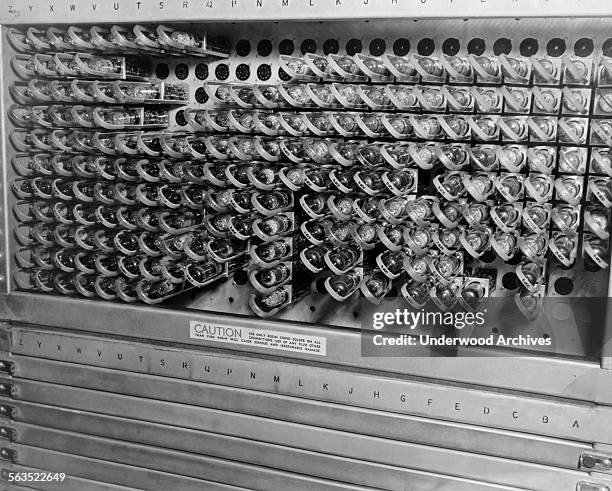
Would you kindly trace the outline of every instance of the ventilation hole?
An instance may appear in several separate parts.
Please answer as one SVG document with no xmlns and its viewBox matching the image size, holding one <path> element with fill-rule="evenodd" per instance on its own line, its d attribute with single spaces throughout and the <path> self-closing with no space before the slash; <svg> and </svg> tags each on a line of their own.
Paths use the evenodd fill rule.
<svg viewBox="0 0 612 491">
<path fill-rule="evenodd" d="M 200 103 L 201 104 L 205 104 L 209 99 L 209 97 L 206 91 L 203 87 L 199 87 L 195 92 L 195 96 L 196 102 Z"/>
<path fill-rule="evenodd" d="M 435 43 L 433 39 L 429 38 L 424 38 L 419 41 L 417 48 L 418 53 L 422 56 L 430 56 L 434 52 L 435 48 Z"/>
<path fill-rule="evenodd" d="M 502 286 L 506 289 L 510 290 L 514 290 L 518 288 L 519 284 L 519 281 L 517 275 L 513 272 L 508 272 L 502 276 Z"/>
<path fill-rule="evenodd" d="M 372 56 L 381 56 L 386 50 L 386 44 L 385 40 L 380 38 L 376 38 L 371 41 L 369 45 L 369 51 Z"/>
<path fill-rule="evenodd" d="M 447 38 L 442 45 L 442 50 L 445 55 L 450 56 L 455 56 L 459 52 L 460 46 L 460 41 L 455 38 Z"/>
<path fill-rule="evenodd" d="M 270 79 L 271 75 L 271 66 L 268 64 L 262 64 L 258 66 L 257 71 L 257 78 L 262 81 L 266 81 Z"/>
<path fill-rule="evenodd" d="M 352 56 L 357 53 L 361 53 L 363 46 L 361 40 L 353 38 L 348 41 L 346 45 L 346 51 L 347 55 Z"/>
<path fill-rule="evenodd" d="M 247 80 L 250 76 L 250 69 L 249 65 L 245 64 L 241 64 L 236 67 L 235 71 L 236 75 L 236 76 L 239 80 L 243 81 Z"/>
<path fill-rule="evenodd" d="M 166 79 L 169 75 L 170 71 L 169 70 L 169 66 L 165 63 L 161 63 L 156 66 L 155 72 L 156 76 L 156 77 L 162 80 Z"/>
<path fill-rule="evenodd" d="M 208 65 L 204 63 L 199 63 L 195 68 L 195 75 L 198 80 L 205 80 L 209 77 L 209 72 Z"/>
<path fill-rule="evenodd" d="M 286 55 L 290 55 L 294 52 L 295 48 L 293 41 L 289 39 L 283 39 L 279 44 L 278 51 L 279 49 L 279 54 Z"/>
<path fill-rule="evenodd" d="M 486 49 L 486 44 L 483 38 L 475 38 L 470 40 L 467 46 L 467 50 L 469 54 L 472 54 L 478 56 L 482 55 Z"/>
<path fill-rule="evenodd" d="M 215 77 L 219 80 L 226 80 L 229 76 L 229 66 L 226 64 L 219 64 L 215 69 Z"/>
<path fill-rule="evenodd" d="M 287 81 L 291 80 L 291 76 L 287 73 L 281 68 L 278 69 L 278 74 L 279 78 L 283 81 Z"/>
<path fill-rule="evenodd" d="M 567 48 L 564 40 L 560 38 L 555 38 L 551 40 L 547 43 L 546 51 L 548 55 L 552 57 L 560 57 L 565 53 Z"/>
<path fill-rule="evenodd" d="M 525 38 L 520 44 L 519 49 L 521 56 L 528 57 L 535 55 L 539 50 L 539 43 L 537 39 L 533 38 Z"/>
<path fill-rule="evenodd" d="M 353 317 L 358 318 L 359 316 L 359 312 L 355 311 L 351 314 L 353 314 Z"/>
<path fill-rule="evenodd" d="M 179 110 L 175 115 L 175 122 L 180 126 L 185 126 L 187 125 L 187 121 L 185 117 L 184 110 Z"/>
<path fill-rule="evenodd" d="M 604 56 L 608 57 L 612 57 L 612 38 L 608 38 L 603 44 L 602 49 Z"/>
<path fill-rule="evenodd" d="M 405 56 L 410 50 L 410 43 L 408 39 L 404 38 L 399 38 L 394 42 L 393 47 L 393 51 L 396 56 Z"/>
<path fill-rule="evenodd" d="M 574 46 L 574 51 L 576 56 L 583 57 L 588 57 L 593 53 L 594 49 L 594 44 L 592 39 L 588 38 L 582 38 L 577 40 Z"/>
<path fill-rule="evenodd" d="M 495 335 L 496 334 L 499 332 L 499 329 L 495 327 L 493 329 L 492 327 L 492 331 Z"/>
<path fill-rule="evenodd" d="M 337 54 L 339 50 L 339 44 L 338 40 L 334 39 L 328 39 L 324 42 L 323 47 L 323 51 L 325 55 L 330 54 Z"/>
<path fill-rule="evenodd" d="M 501 38 L 496 40 L 493 46 L 493 51 L 496 56 L 502 54 L 509 55 L 512 50 L 512 43 L 510 39 L 506 38 Z"/>
<path fill-rule="evenodd" d="M 237 285 L 243 285 L 247 283 L 248 281 L 248 273 L 244 270 L 239 270 L 234 273 L 233 279 L 234 281 Z"/>
<path fill-rule="evenodd" d="M 573 291 L 574 285 L 572 278 L 562 277 L 556 280 L 554 284 L 554 289 L 557 294 L 562 295 L 567 295 Z"/>
<path fill-rule="evenodd" d="M 486 252 L 478 259 L 486 263 L 490 263 L 496 260 L 497 256 L 493 250 L 490 250 Z"/>
<path fill-rule="evenodd" d="M 236 44 L 235 49 L 237 55 L 242 57 L 246 56 L 250 53 L 251 49 L 251 44 L 249 40 L 241 39 L 243 40 L 239 40 Z"/>
<path fill-rule="evenodd" d="M 234 302 L 234 298 L 233 297 L 229 297 L 228 300 L 229 303 L 233 303 Z"/>
<path fill-rule="evenodd" d="M 309 308 L 310 312 L 315 312 L 316 309 L 315 306 L 311 305 Z"/>
<path fill-rule="evenodd" d="M 311 39 L 306 39 L 301 43 L 300 48 L 302 54 L 311 53 L 315 53 L 317 49 L 317 45 L 315 40 Z"/>
<path fill-rule="evenodd" d="M 273 47 L 272 43 L 271 41 L 267 39 L 262 39 L 257 45 L 257 52 L 259 56 L 266 57 L 270 55 L 272 51 Z"/>
</svg>

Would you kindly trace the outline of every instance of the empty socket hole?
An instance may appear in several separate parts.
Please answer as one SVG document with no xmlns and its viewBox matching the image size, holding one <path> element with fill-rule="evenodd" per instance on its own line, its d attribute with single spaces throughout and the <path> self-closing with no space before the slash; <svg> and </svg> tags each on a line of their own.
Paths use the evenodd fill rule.
<svg viewBox="0 0 612 491">
<path fill-rule="evenodd" d="M 371 41 L 369 45 L 369 51 L 372 56 L 381 56 L 386 50 L 386 43 L 384 39 L 380 38 L 376 38 Z"/>
<path fill-rule="evenodd" d="M 278 69 L 278 74 L 279 78 L 283 81 L 287 81 L 291 80 L 291 76 L 287 73 L 281 68 Z"/>
<path fill-rule="evenodd" d="M 346 45 L 346 51 L 347 55 L 352 56 L 357 53 L 361 53 L 363 46 L 361 40 L 354 38 L 350 40 L 349 40 Z"/>
<path fill-rule="evenodd" d="M 215 69 L 215 77 L 219 80 L 226 80 L 229 76 L 229 66 L 226 64 L 219 64 Z"/>
<path fill-rule="evenodd" d="M 156 67 L 155 71 L 156 77 L 162 80 L 166 79 L 169 75 L 169 73 L 170 73 L 168 64 L 164 63 L 159 63 Z"/>
<path fill-rule="evenodd" d="M 270 79 L 271 75 L 271 66 L 268 64 L 262 64 L 258 66 L 257 71 L 257 75 L 258 79 L 262 81 L 266 81 Z"/>
<path fill-rule="evenodd" d="M 554 288 L 556 293 L 560 295 L 567 295 L 573 291 L 574 285 L 572 278 L 562 277 L 556 280 L 554 284 Z"/>
<path fill-rule="evenodd" d="M 512 43 L 510 39 L 506 38 L 501 38 L 496 40 L 493 46 L 493 51 L 496 56 L 502 54 L 509 55 L 512 50 Z"/>
<path fill-rule="evenodd" d="M 204 63 L 199 63 L 195 68 L 195 75 L 198 80 L 205 80 L 209 77 L 209 72 L 208 65 Z"/>
<path fill-rule="evenodd" d="M 429 38 L 425 38 L 420 40 L 417 46 L 417 50 L 420 56 L 430 56 L 434 52 L 435 48 L 435 43 L 433 39 Z"/>
<path fill-rule="evenodd" d="M 394 42 L 393 47 L 393 53 L 397 56 L 403 56 L 407 54 L 410 50 L 410 42 L 408 39 L 404 38 L 399 38 Z"/>
<path fill-rule="evenodd" d="M 519 49 L 521 56 L 528 57 L 535 55 L 539 50 L 539 44 L 537 39 L 533 38 L 525 38 L 520 44 Z"/>
<path fill-rule="evenodd" d="M 474 38 L 470 40 L 467 46 L 468 53 L 478 56 L 482 55 L 486 49 L 486 44 L 483 38 Z"/>
<path fill-rule="evenodd" d="M 203 104 L 207 102 L 209 98 L 208 94 L 207 94 L 205 89 L 203 87 L 199 87 L 195 92 L 195 98 L 197 103 Z"/>
<path fill-rule="evenodd" d="M 548 55 L 552 57 L 560 57 L 565 53 L 567 48 L 565 40 L 560 38 L 555 38 L 550 40 L 547 44 L 546 50 Z"/>
<path fill-rule="evenodd" d="M 245 64 L 241 64 L 236 67 L 235 71 L 236 75 L 236 76 L 239 80 L 243 81 L 247 80 L 250 76 L 250 69 L 249 65 Z"/>
<path fill-rule="evenodd" d="M 447 38 L 442 45 L 442 52 L 448 56 L 455 56 L 459 52 L 460 46 L 460 41 L 456 38 Z"/>
<path fill-rule="evenodd" d="M 183 126 L 187 125 L 187 121 L 185 117 L 184 110 L 179 110 L 175 115 L 175 121 L 179 126 Z"/>
<path fill-rule="evenodd" d="M 338 40 L 334 39 L 328 39 L 324 42 L 323 47 L 323 51 L 325 55 L 330 54 L 337 54 L 339 50 L 339 44 Z"/>
<path fill-rule="evenodd" d="M 250 53 L 251 49 L 251 45 L 250 41 L 244 39 L 240 40 L 236 43 L 235 50 L 237 55 L 242 57 L 246 56 Z"/>
<path fill-rule="evenodd" d="M 602 51 L 605 57 L 612 57 L 612 38 L 610 38 L 605 41 L 604 42 L 602 46 Z"/>
<path fill-rule="evenodd" d="M 301 43 L 300 48 L 302 54 L 311 53 L 315 53 L 317 49 L 317 45 L 315 40 L 311 39 L 306 39 Z"/>
<path fill-rule="evenodd" d="M 594 49 L 594 44 L 592 39 L 588 38 L 582 38 L 577 40 L 574 46 L 574 51 L 576 56 L 583 57 L 588 57 L 593 53 Z"/>
<path fill-rule="evenodd" d="M 243 285 L 247 283 L 248 281 L 248 273 L 244 270 L 239 270 L 234 273 L 233 279 L 235 284 L 239 285 Z"/>
<path fill-rule="evenodd" d="M 294 42 L 292 40 L 288 39 L 283 39 L 279 44 L 279 54 L 284 55 L 290 55 L 294 52 L 295 48 Z"/>
<path fill-rule="evenodd" d="M 519 281 L 517 275 L 513 272 L 508 272 L 502 276 L 502 285 L 505 289 L 509 290 L 513 290 L 517 289 L 519 285 Z"/>
<path fill-rule="evenodd" d="M 188 77 L 189 73 L 189 69 L 188 65 L 183 63 L 179 63 L 175 68 L 175 76 L 180 80 L 184 80 Z"/>
<path fill-rule="evenodd" d="M 272 51 L 273 47 L 272 42 L 268 39 L 264 39 L 259 41 L 257 45 L 257 52 L 259 56 L 266 57 L 270 55 Z"/>
</svg>

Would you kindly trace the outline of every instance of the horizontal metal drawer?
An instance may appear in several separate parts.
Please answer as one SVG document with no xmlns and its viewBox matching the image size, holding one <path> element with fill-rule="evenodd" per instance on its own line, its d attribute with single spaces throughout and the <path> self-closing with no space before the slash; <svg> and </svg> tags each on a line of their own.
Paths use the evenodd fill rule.
<svg viewBox="0 0 612 491">
<path fill-rule="evenodd" d="M 247 491 L 253 488 L 239 487 L 202 480 L 156 470 L 136 467 L 72 454 L 19 444 L 11 442 L 10 447 L 17 457 L 18 464 L 6 462 L 1 463 L 3 468 L 11 465 L 32 467 L 53 472 L 60 470 L 78 481 L 80 480 L 108 482 L 118 486 L 122 490 L 126 488 L 132 489 L 191 491 Z M 88 487 L 75 488 L 75 491 L 90 491 Z M 60 486 L 56 491 L 65 491 Z M 114 491 L 114 487 L 109 488 Z"/>
<path fill-rule="evenodd" d="M 34 489 L 46 491 L 136 491 L 142 488 L 129 487 L 76 477 L 67 474 L 62 482 L 53 480 L 47 481 L 10 482 L 8 473 L 31 473 L 46 474 L 64 471 L 53 471 L 19 465 L 3 461 L 0 465 L 0 476 L 2 480 L 0 484 L 0 490 L 8 489 L 5 487 L 11 485 L 11 490 L 19 490 Z"/>
<path fill-rule="evenodd" d="M 520 488 L 494 485 L 471 480 L 450 477 L 437 474 L 368 463 L 346 459 L 322 459 L 317 462 L 312 455 L 301 465 L 312 468 L 309 474 L 329 473 L 337 478 L 330 480 L 278 470 L 180 451 L 104 438 L 72 432 L 51 429 L 33 425 L 16 423 L 17 441 L 22 444 L 64 452 L 146 468 L 176 473 L 181 475 L 239 486 L 247 486 L 261 491 L 311 490 L 370 489 L 401 490 L 412 489 L 420 491 L 432 489 L 438 490 L 471 491 Z M 17 450 L 17 463 L 21 462 Z"/>
<path fill-rule="evenodd" d="M 180 386 L 201 388 L 211 384 L 238 387 L 261 391 L 439 419 L 587 442 L 612 443 L 612 433 L 606 430 L 612 426 L 612 407 L 574 402 L 556 398 L 536 397 L 515 392 L 483 390 L 454 384 L 435 383 L 429 380 L 385 377 L 350 371 L 213 353 L 186 352 L 168 348 L 157 348 L 150 357 L 131 352 L 129 344 L 120 346 L 124 351 L 117 352 L 112 342 L 106 341 L 106 348 L 75 344 L 71 342 L 58 343 L 55 337 L 46 342 L 38 340 L 46 350 L 78 358 L 86 351 L 89 357 L 81 362 L 88 364 L 95 356 L 101 359 L 98 363 L 114 368 L 135 370 L 134 380 L 148 380 L 148 373 L 197 381 L 199 383 L 185 382 Z M 125 389 L 116 372 L 108 372 L 105 381 L 85 377 L 69 368 L 61 369 L 61 363 L 19 355 L 12 355 L 15 373 L 17 377 L 88 387 L 90 383 L 98 384 L 92 387 L 121 393 Z M 98 374 L 98 368 L 86 368 Z"/>
<path fill-rule="evenodd" d="M 400 483 L 415 470 L 523 488 L 554 491 L 575 488 L 577 482 L 588 477 L 586 473 L 443 449 L 328 430 L 316 430 L 317 445 L 310 444 L 306 435 L 313 428 L 295 425 L 286 429 L 298 436 L 305 436 L 305 442 L 298 448 L 179 427 L 135 420 L 18 401 L 0 400 L 4 404 L 12 403 L 16 421 L 7 421 L 16 442 L 44 446 L 48 444 L 28 440 L 33 432 L 45 427 L 198 454 L 328 479 L 372 486 L 380 485 L 386 489 L 401 489 Z M 134 403 L 144 412 L 149 400 L 139 400 Z M 605 482 L 612 485 L 611 477 Z"/>
<path fill-rule="evenodd" d="M 334 453 L 333 449 L 338 447 L 341 455 L 352 447 L 339 445 L 336 439 L 323 443 L 322 436 L 330 433 L 328 429 L 398 441 L 410 442 L 571 469 L 577 469 L 580 453 L 592 450 L 592 446 L 568 441 L 427 419 L 385 412 L 273 395 L 258 394 L 256 398 L 237 403 L 234 389 L 219 389 L 222 395 L 214 399 L 183 400 L 188 404 L 150 399 L 20 379 L 14 381 L 19 398 L 36 403 L 184 427 L 301 448 Z M 31 422 L 33 416 L 19 400 L 3 400 L 15 409 L 15 419 Z M 176 395 L 176 390 L 165 394 L 158 390 L 155 397 L 173 399 Z M 200 407 L 208 402 L 217 408 Z M 250 403 L 249 413 L 241 413 Z"/>
</svg>

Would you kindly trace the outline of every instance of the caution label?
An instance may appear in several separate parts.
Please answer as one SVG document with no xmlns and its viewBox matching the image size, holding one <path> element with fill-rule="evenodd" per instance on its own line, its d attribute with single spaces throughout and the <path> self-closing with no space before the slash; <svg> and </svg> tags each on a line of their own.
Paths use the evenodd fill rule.
<svg viewBox="0 0 612 491">
<path fill-rule="evenodd" d="M 198 321 L 190 321 L 190 338 L 209 341 L 245 345 L 287 351 L 326 356 L 326 337 L 303 335 L 271 330 L 229 326 Z"/>
</svg>

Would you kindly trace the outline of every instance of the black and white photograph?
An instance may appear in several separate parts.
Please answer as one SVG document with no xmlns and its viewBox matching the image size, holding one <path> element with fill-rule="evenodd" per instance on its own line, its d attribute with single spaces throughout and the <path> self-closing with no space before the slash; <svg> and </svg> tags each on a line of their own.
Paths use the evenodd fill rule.
<svg viewBox="0 0 612 491">
<path fill-rule="evenodd" d="M 612 3 L 608 0 L 0 0 L 0 491 L 612 491 L 612 282 L 610 277 L 612 200 Z"/>
</svg>

